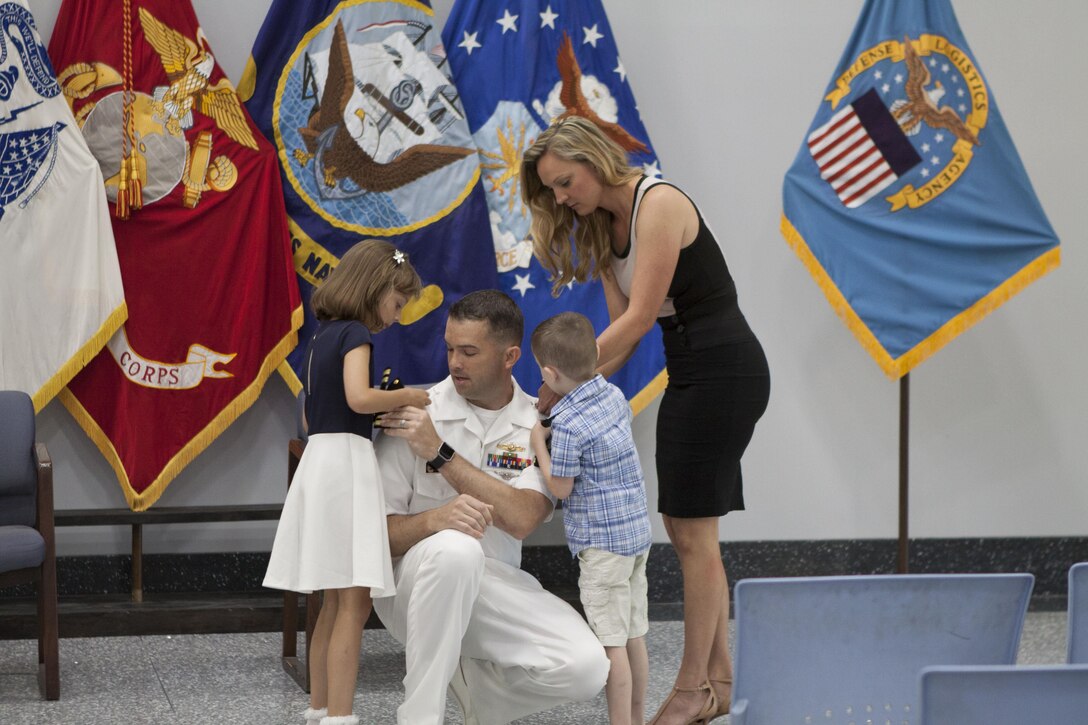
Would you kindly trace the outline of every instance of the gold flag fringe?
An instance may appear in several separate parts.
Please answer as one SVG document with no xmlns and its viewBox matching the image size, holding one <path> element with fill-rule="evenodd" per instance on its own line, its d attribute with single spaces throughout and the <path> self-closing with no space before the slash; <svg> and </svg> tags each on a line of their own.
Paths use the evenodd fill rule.
<svg viewBox="0 0 1088 725">
<path fill-rule="evenodd" d="M 285 358 L 277 367 L 276 369 L 296 398 L 302 390 L 302 383 L 288 363 Z M 293 311 L 291 322 L 293 329 L 297 330 L 302 327 L 304 319 L 304 309 L 301 304 Z"/>
<path fill-rule="evenodd" d="M 668 376 L 667 369 L 664 369 L 630 400 L 630 404 L 633 416 L 639 415 L 657 397 L 665 390 L 668 382 Z"/>
<path fill-rule="evenodd" d="M 99 353 L 113 335 L 122 327 L 128 316 L 127 303 L 123 302 L 110 314 L 95 333 L 46 381 L 32 397 L 35 413 L 39 413 L 68 383 L 80 371 Z"/>
<path fill-rule="evenodd" d="M 951 319 L 926 338 L 898 358 L 893 358 L 854 311 L 810 249 L 802 236 L 783 213 L 780 226 L 782 235 L 801 260 L 827 298 L 832 308 L 891 380 L 897 380 L 984 318 L 1033 282 L 1060 265 L 1060 246 L 1043 253 L 974 304 Z"/>
<path fill-rule="evenodd" d="M 110 464 L 118 478 L 128 505 L 132 511 L 143 511 L 155 503 L 162 494 L 169 483 L 256 400 L 270 375 L 297 343 L 297 326 L 294 321 L 300 316 L 292 314 L 292 328 L 269 353 L 265 358 L 253 382 L 222 410 L 167 463 L 159 474 L 142 493 L 134 490 L 118 454 L 108 437 L 68 388 L 60 392 L 59 398 Z"/>
</svg>

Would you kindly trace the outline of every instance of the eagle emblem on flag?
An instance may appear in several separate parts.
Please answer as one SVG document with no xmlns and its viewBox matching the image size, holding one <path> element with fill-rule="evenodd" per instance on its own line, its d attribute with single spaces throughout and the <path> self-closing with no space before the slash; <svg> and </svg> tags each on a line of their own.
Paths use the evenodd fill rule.
<svg viewBox="0 0 1088 725">
<path fill-rule="evenodd" d="M 443 217 L 458 207 L 480 177 L 476 149 L 468 135 L 456 88 L 450 81 L 444 51 L 425 11 L 396 3 L 370 3 L 344 6 L 303 35 L 279 79 L 272 123 L 287 182 L 314 213 L 333 225 L 355 233 L 386 236 L 411 231 Z"/>
<path fill-rule="evenodd" d="M 883 190 L 896 184 L 907 171 L 915 170 L 920 186 L 904 182 L 887 197 L 893 211 L 922 207 L 953 186 L 968 168 L 987 121 L 989 101 L 986 85 L 967 52 L 942 35 L 923 33 L 916 38 L 888 39 L 863 51 L 837 80 L 824 100 L 835 110 L 843 99 L 859 86 L 871 88 L 809 136 L 808 144 L 824 178 L 848 208 L 858 207 Z"/>
<path fill-rule="evenodd" d="M 236 142 L 251 149 L 258 149 L 257 144 L 247 122 L 237 95 L 230 81 L 225 76 L 215 84 L 210 84 L 210 76 L 215 64 L 214 57 L 204 44 L 199 45 L 155 18 L 147 9 L 140 7 L 139 16 L 145 37 L 159 55 L 171 84 L 154 88 L 155 108 L 165 120 L 166 130 L 175 135 L 180 135 L 181 130 L 193 127 L 192 112 L 194 107 L 215 120 L 217 126 Z M 202 29 L 197 29 L 198 40 L 203 38 Z"/>
</svg>

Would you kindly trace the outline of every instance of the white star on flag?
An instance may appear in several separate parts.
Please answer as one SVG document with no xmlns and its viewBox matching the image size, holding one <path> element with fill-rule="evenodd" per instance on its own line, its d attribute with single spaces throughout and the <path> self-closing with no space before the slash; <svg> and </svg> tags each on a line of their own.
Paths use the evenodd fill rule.
<svg viewBox="0 0 1088 725">
<path fill-rule="evenodd" d="M 944 139 L 944 135 L 940 133 L 937 133 L 934 138 L 937 143 L 942 143 Z"/>
<path fill-rule="evenodd" d="M 651 178 L 656 178 L 661 176 L 661 173 L 658 167 L 658 161 L 656 159 L 651 163 L 644 163 L 642 166 L 643 174 Z"/>
<path fill-rule="evenodd" d="M 958 97 L 963 97 L 965 93 L 964 89 L 962 88 L 958 88 L 956 92 Z"/>
<path fill-rule="evenodd" d="M 516 22 L 519 16 L 517 15 L 511 15 L 508 9 L 505 9 L 503 18 L 495 21 L 503 27 L 503 36 L 509 30 L 517 32 Z"/>
<path fill-rule="evenodd" d="M 963 104 L 958 105 L 958 110 L 962 113 L 966 113 L 967 107 Z"/>
<path fill-rule="evenodd" d="M 513 290 L 520 292 L 522 297 L 524 297 L 527 291 L 536 287 L 529 280 L 530 274 L 525 275 L 515 274 L 516 280 Z"/>
<path fill-rule="evenodd" d="M 558 15 L 552 11 L 550 4 L 549 4 L 544 12 L 539 13 L 541 20 L 541 28 L 548 27 L 555 29 L 555 21 L 558 17 Z"/>
<path fill-rule="evenodd" d="M 930 64 L 931 67 L 935 67 L 937 66 L 937 62 L 935 58 L 933 59 L 931 59 Z"/>
<path fill-rule="evenodd" d="M 620 74 L 621 82 L 625 81 L 626 76 L 626 72 L 621 60 L 617 56 L 617 65 L 613 72 Z"/>
<path fill-rule="evenodd" d="M 921 176 L 924 178 L 928 178 L 929 174 L 929 170 L 927 168 L 923 167 L 920 172 Z"/>
<path fill-rule="evenodd" d="M 949 65 L 946 63 L 941 65 L 941 71 L 947 73 L 949 69 Z"/>
<path fill-rule="evenodd" d="M 464 39 L 457 46 L 466 49 L 468 55 L 471 55 L 474 49 L 482 47 L 476 40 L 478 33 L 474 33 L 470 34 L 466 31 L 464 31 Z"/>
<path fill-rule="evenodd" d="M 931 157 L 931 163 L 934 165 L 938 165 L 940 161 L 939 157 L 935 156 Z"/>
<path fill-rule="evenodd" d="M 901 84 L 903 81 L 903 76 L 900 74 L 895 74 L 894 79 L 897 84 Z"/>
<path fill-rule="evenodd" d="M 595 49 L 597 40 L 603 38 L 602 34 L 598 32 L 598 24 L 594 24 L 591 28 L 583 26 L 583 30 L 585 34 L 585 38 L 582 44 L 591 44 Z"/>
<path fill-rule="evenodd" d="M 883 78 L 883 76 L 882 72 L 878 70 L 874 74 L 874 78 L 878 80 Z"/>
<path fill-rule="evenodd" d="M 921 148 L 923 152 L 924 153 L 928 153 L 930 149 L 930 145 L 927 143 L 923 143 L 922 147 Z"/>
<path fill-rule="evenodd" d="M 881 86 L 882 92 L 887 93 L 890 89 L 890 85 L 886 83 Z"/>
</svg>

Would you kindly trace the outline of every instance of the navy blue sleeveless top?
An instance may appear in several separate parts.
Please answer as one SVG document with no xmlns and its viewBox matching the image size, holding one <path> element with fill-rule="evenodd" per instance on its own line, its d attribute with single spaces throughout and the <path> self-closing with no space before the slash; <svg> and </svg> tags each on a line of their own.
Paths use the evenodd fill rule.
<svg viewBox="0 0 1088 725">
<path fill-rule="evenodd" d="M 358 414 L 348 406 L 344 384 L 343 362 L 347 353 L 363 345 L 372 345 L 370 332 L 361 322 L 354 320 L 327 320 L 320 322 L 317 331 L 311 341 L 303 372 L 303 383 L 307 392 L 305 408 L 309 434 L 348 432 L 371 439 L 374 414 Z M 371 353 L 369 376 L 372 384 L 374 378 L 373 365 L 374 357 Z"/>
</svg>

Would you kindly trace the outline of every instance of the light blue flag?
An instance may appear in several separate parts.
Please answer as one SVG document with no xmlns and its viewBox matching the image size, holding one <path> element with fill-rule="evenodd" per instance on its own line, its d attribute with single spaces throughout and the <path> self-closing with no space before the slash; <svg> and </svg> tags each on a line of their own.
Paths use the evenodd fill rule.
<svg viewBox="0 0 1088 725">
<path fill-rule="evenodd" d="M 652 176 L 660 176 L 657 160 L 639 116 L 617 47 L 600 0 L 456 0 L 442 35 L 480 157 L 501 287 L 518 301 L 527 319 L 523 350 L 528 351 L 529 335 L 541 321 L 562 311 L 575 310 L 590 318 L 599 334 L 610 323 L 600 282 L 575 284 L 553 299 L 549 275 L 532 255 L 529 209 L 522 204 L 519 177 L 522 154 L 555 117 L 570 111 L 591 118 L 630 153 L 631 161 Z M 626 393 L 636 414 L 665 388 L 664 353 L 657 326 L 643 338 L 633 358 L 610 379 Z M 531 355 L 524 354 L 514 372 L 522 387 L 535 393 L 542 379 Z"/>
<path fill-rule="evenodd" d="M 979 65 L 960 30 L 949 0 L 868 0 L 800 150 L 785 179 L 782 232 L 816 280 L 834 308 L 890 378 L 899 378 L 1061 261 L 1058 240 L 1034 192 Z"/>
<path fill-rule="evenodd" d="M 299 340 L 307 341 L 317 326 L 308 303 L 314 290 L 353 244 L 364 238 L 381 238 L 406 251 L 426 286 L 422 297 L 408 306 L 398 325 L 383 333 L 375 346 L 375 369 L 389 368 L 406 384 L 437 382 L 448 374 L 443 334 L 448 307 L 469 292 L 497 285 L 489 228 L 476 151 L 429 4 L 412 0 L 273 0 L 259 33 L 239 89 L 255 122 L 275 145 L 279 154 L 296 271 L 306 314 Z M 307 344 L 292 352 L 281 372 L 297 393 Z"/>
</svg>

